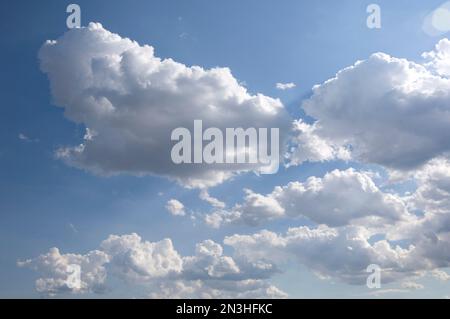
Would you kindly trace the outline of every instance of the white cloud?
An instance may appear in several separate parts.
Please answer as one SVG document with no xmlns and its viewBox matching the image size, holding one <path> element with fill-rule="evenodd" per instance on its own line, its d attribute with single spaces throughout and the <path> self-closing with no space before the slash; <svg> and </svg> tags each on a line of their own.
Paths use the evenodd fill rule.
<svg viewBox="0 0 450 319">
<path fill-rule="evenodd" d="M 292 182 L 284 186 L 278 186 L 274 188 L 273 192 L 267 195 L 256 194 L 248 190 L 244 203 L 238 204 L 230 211 L 219 211 L 206 215 L 206 221 L 210 226 L 218 227 L 222 224 L 243 222 L 250 225 L 257 225 L 275 219 L 290 217 L 294 218 L 303 216 L 318 224 L 325 224 L 331 226 L 340 226 L 353 224 L 370 225 L 389 223 L 395 221 L 411 219 L 406 207 L 406 203 L 397 195 L 382 192 L 375 184 L 369 172 L 358 172 L 352 169 L 343 171 L 337 170 L 328 173 L 322 178 L 310 177 L 304 182 Z"/>
<path fill-rule="evenodd" d="M 260 94 L 252 95 L 235 79 L 228 68 L 215 68 L 207 70 L 197 66 L 188 67 L 171 59 L 163 60 L 155 56 L 153 47 L 138 43 L 109 32 L 97 23 L 90 23 L 88 27 L 70 30 L 56 41 L 47 41 L 42 47 L 39 54 L 42 69 L 49 77 L 54 103 L 64 108 L 66 117 L 73 122 L 82 123 L 89 129 L 81 145 L 60 148 L 56 155 L 71 165 L 89 170 L 95 173 L 107 175 L 125 173 L 140 175 L 147 174 L 166 176 L 188 187 L 208 187 L 220 183 L 241 171 L 258 169 L 247 164 L 177 165 L 172 163 L 170 154 L 172 130 L 179 127 L 191 128 L 195 119 L 203 120 L 204 127 L 230 128 L 239 127 L 256 127 L 279 128 L 282 139 L 289 127 L 288 115 L 280 101 Z"/>
<path fill-rule="evenodd" d="M 442 270 L 436 269 L 431 272 L 432 276 L 441 281 L 449 281 L 450 279 L 450 275 L 446 272 Z"/>
<path fill-rule="evenodd" d="M 313 88 L 313 95 L 304 102 L 302 107 L 308 115 L 317 120 L 314 124 L 314 134 L 326 141 L 318 155 L 314 154 L 319 160 L 332 158 L 332 148 L 325 146 L 333 144 L 335 149 L 343 148 L 352 150 L 352 158 L 364 162 L 378 164 L 391 169 L 402 170 L 414 170 L 434 158 L 447 155 L 450 149 L 450 131 L 448 123 L 450 122 L 450 79 L 443 75 L 449 74 L 446 59 L 450 51 L 449 41 L 445 39 L 438 44 L 433 52 L 425 54 L 429 60 L 421 64 L 379 53 L 371 55 L 369 59 L 357 62 L 352 66 L 339 71 L 336 76 Z"/>
<path fill-rule="evenodd" d="M 441 213 L 445 214 L 450 212 L 450 161 L 446 159 L 436 159 L 427 164 L 420 170 L 415 173 L 415 180 L 418 184 L 418 187 L 411 199 L 417 209 L 425 210 L 429 213 Z"/>
<path fill-rule="evenodd" d="M 368 264 L 377 264 L 382 268 L 382 283 L 401 281 L 401 287 L 409 289 L 420 289 L 419 285 L 411 284 L 413 279 L 423 276 L 427 272 L 442 280 L 448 280 L 448 275 L 442 269 L 450 267 L 450 256 L 448 252 L 450 236 L 439 234 L 419 234 L 409 237 L 407 247 L 402 247 L 386 239 L 374 239 L 374 232 L 363 226 L 352 226 L 332 227 L 322 225 L 315 227 L 303 226 L 289 229 L 285 234 L 279 234 L 265 230 L 249 235 L 236 234 L 225 238 L 224 243 L 233 249 L 233 256 L 226 256 L 221 245 L 211 240 L 206 240 L 197 244 L 194 256 L 181 256 L 174 248 L 170 239 L 152 243 L 143 240 L 136 234 L 118 236 L 112 235 L 102 243 L 99 250 L 92 251 L 85 255 L 67 254 L 61 255 L 55 247 L 49 253 L 27 261 L 19 262 L 19 266 L 27 266 L 39 272 L 41 276 L 36 282 L 36 287 L 39 292 L 53 294 L 68 292 L 79 293 L 104 291 L 106 286 L 106 275 L 119 277 L 129 283 L 143 285 L 152 297 L 164 297 L 171 293 L 175 296 L 208 298 L 215 297 L 237 298 L 246 296 L 251 297 L 281 297 L 285 294 L 270 284 L 269 279 L 285 265 L 296 261 L 307 267 L 320 278 L 336 278 L 346 283 L 361 285 L 366 284 Z M 82 289 L 67 289 L 67 277 L 71 272 L 66 268 L 70 264 L 77 264 L 81 266 Z M 395 229 L 395 223 L 390 226 Z M 178 294 L 173 291 L 179 289 Z"/>
<path fill-rule="evenodd" d="M 37 271 L 42 276 L 36 280 L 36 289 L 41 293 L 54 295 L 67 292 L 77 293 L 98 292 L 103 292 L 107 286 L 106 278 L 111 276 L 115 276 L 133 285 L 142 285 L 147 289 L 149 296 L 156 298 L 166 297 L 203 298 L 255 298 L 286 297 L 285 293 L 270 284 L 267 280 L 280 270 L 272 264 L 262 260 L 249 262 L 246 258 L 225 256 L 221 245 L 211 240 L 206 240 L 196 245 L 195 255 L 181 257 L 174 248 L 171 240 L 167 239 L 157 242 L 144 241 L 139 235 L 134 233 L 129 235 L 111 235 L 101 243 L 100 248 L 85 255 L 66 254 L 62 256 L 57 248 L 51 249 L 49 253 L 23 262 L 18 262 L 18 266 L 27 266 Z M 70 274 L 69 264 L 80 264 L 82 284 L 81 289 L 70 289 L 67 285 L 67 279 Z"/>
<path fill-rule="evenodd" d="M 405 197 L 409 210 L 417 215 L 413 218 L 399 223 L 387 233 L 388 238 L 395 240 L 414 237 L 418 240 L 422 238 L 425 242 L 429 242 L 429 253 L 441 254 L 442 259 L 446 255 L 450 260 L 450 254 L 445 249 L 441 252 L 434 250 L 445 244 L 446 238 L 450 238 L 450 162 L 446 159 L 434 159 L 413 174 L 414 181 L 417 185 L 417 189 L 410 195 Z"/>
<path fill-rule="evenodd" d="M 227 256 L 223 256 L 223 249 L 221 245 L 211 240 L 206 240 L 196 245 L 196 252 L 194 256 L 188 256 L 183 258 L 183 278 L 193 280 L 203 279 L 214 280 L 218 279 L 239 281 L 252 279 L 253 280 L 259 280 L 264 278 L 268 278 L 279 271 L 272 263 L 268 263 L 260 260 L 250 262 L 246 259 Z"/>
<path fill-rule="evenodd" d="M 204 220 L 207 225 L 214 228 L 220 228 L 222 225 L 227 224 L 235 223 L 241 221 L 241 214 L 233 209 L 229 211 L 225 210 L 218 210 L 204 216 Z"/>
<path fill-rule="evenodd" d="M 243 166 L 177 166 L 170 163 L 170 131 L 179 126 L 189 127 L 195 119 L 201 119 L 210 127 L 279 127 L 288 132 L 290 125 L 281 102 L 263 95 L 250 95 L 226 68 L 202 69 L 155 57 L 153 49 L 111 33 L 98 24 L 91 24 L 86 28 L 71 30 L 57 41 L 47 42 L 40 51 L 41 69 L 49 75 L 54 101 L 64 108 L 67 119 L 87 126 L 83 144 L 59 149 L 56 154 L 69 164 L 101 174 L 156 174 L 176 180 L 185 186 L 201 188 L 199 197 L 217 209 L 205 217 L 206 223 L 214 227 L 235 223 L 255 225 L 282 218 L 307 218 L 317 226 L 291 228 L 284 235 L 264 230 L 251 235 L 235 235 L 227 237 L 224 242 L 234 248 L 234 256 L 225 256 L 221 245 L 210 240 L 199 243 L 193 256 L 181 256 L 175 249 L 170 239 L 154 242 L 143 241 L 137 234 L 118 236 L 112 235 L 101 244 L 101 248 L 85 255 L 61 254 L 55 247 L 49 253 L 18 264 L 31 267 L 43 275 L 36 282 L 38 291 L 54 294 L 61 292 L 98 292 L 104 289 L 107 263 L 112 273 L 129 282 L 144 283 L 153 289 L 150 296 L 216 297 L 281 296 L 285 295 L 267 281 L 285 260 L 295 259 L 323 278 L 338 278 L 348 283 L 363 284 L 367 278 L 366 267 L 374 263 L 383 267 L 383 281 L 406 280 L 400 285 L 407 289 L 420 288 L 418 283 L 407 280 L 429 270 L 437 278 L 449 279 L 447 273 L 439 270 L 450 266 L 450 166 L 448 157 L 450 149 L 450 62 L 450 40 L 441 40 L 433 51 L 424 53 L 425 62 L 421 64 L 379 53 L 338 72 L 336 77 L 314 87 L 312 96 L 304 102 L 303 109 L 316 121 L 310 125 L 300 120 L 293 122 L 294 135 L 287 165 L 298 165 L 306 161 L 355 160 L 382 165 L 394 174 L 412 176 L 418 187 L 413 194 L 403 197 L 383 191 L 373 182 L 371 173 L 352 170 L 335 170 L 322 177 L 314 177 L 277 187 L 266 195 L 247 190 L 243 202 L 227 210 L 225 203 L 209 195 L 206 187 L 215 185 L 242 171 L 254 169 Z M 74 290 L 66 284 L 69 262 L 82 267 L 82 288 Z M 173 198 L 165 206 L 173 215 L 185 215 L 184 204 Z M 292 85 L 277 83 L 284 89 Z M 403 240 L 401 247 L 394 240 Z M 383 238 L 375 241 L 374 234 Z"/>
<path fill-rule="evenodd" d="M 97 250 L 92 251 L 84 255 L 74 254 L 61 254 L 58 248 L 51 248 L 48 253 L 41 255 L 37 258 L 18 262 L 18 266 L 23 267 L 28 267 L 42 274 L 44 276 L 36 280 L 36 289 L 38 292 L 52 295 L 65 292 L 79 293 L 94 292 L 103 292 L 106 275 L 105 265 L 110 261 L 108 255 L 101 251 Z M 73 273 L 73 265 L 80 266 L 80 278 L 81 282 L 73 285 L 68 280 Z"/>
<path fill-rule="evenodd" d="M 406 281 L 401 284 L 401 286 L 402 288 L 410 290 L 416 290 L 423 289 L 424 287 L 423 285 L 412 281 Z"/>
<path fill-rule="evenodd" d="M 290 142 L 292 143 L 291 150 L 286 155 L 288 161 L 287 166 L 299 165 L 300 164 L 307 161 L 316 162 L 321 162 L 335 160 L 351 160 L 351 152 L 345 146 L 337 146 L 330 142 L 318 136 L 315 132 L 317 129 L 317 124 L 308 124 L 300 119 L 293 122 L 293 136 Z"/>
<path fill-rule="evenodd" d="M 194 281 L 181 281 L 165 282 L 159 285 L 155 291 L 149 295 L 152 298 L 177 299 L 195 298 L 206 299 L 228 299 L 232 298 L 237 299 L 252 299 L 256 298 L 275 299 L 287 298 L 288 295 L 276 287 L 267 283 L 267 282 L 260 280 L 229 281 L 224 284 L 224 282 L 217 283 L 213 281 L 206 283 L 200 280 Z"/>
<path fill-rule="evenodd" d="M 449 196 L 447 191 L 449 167 L 447 161 L 434 161 L 417 174 L 418 188 L 416 192 L 402 199 L 392 196 L 382 193 L 370 183 L 368 177 L 358 176 L 363 183 L 365 191 L 371 190 L 371 199 L 364 199 L 366 195 L 359 194 L 352 196 L 354 178 L 347 179 L 356 173 L 347 170 L 346 183 L 331 183 L 324 187 L 326 178 L 314 184 L 321 192 L 330 185 L 339 186 L 331 193 L 340 196 L 341 201 L 334 201 L 330 198 L 319 196 L 312 206 L 301 204 L 299 208 L 312 207 L 311 219 L 317 223 L 325 223 L 334 227 L 325 226 L 292 228 L 283 236 L 266 230 L 252 235 L 235 235 L 226 238 L 224 242 L 234 247 L 236 254 L 245 256 L 250 259 L 262 259 L 273 262 L 277 265 L 280 261 L 290 258 L 295 258 L 321 276 L 325 277 L 338 278 L 349 283 L 363 284 L 365 267 L 371 264 L 379 264 L 383 270 L 383 282 L 399 280 L 420 276 L 429 271 L 437 278 L 447 280 L 449 276 L 442 269 L 450 267 L 450 216 L 447 203 Z M 390 210 L 389 218 L 380 223 L 372 224 L 370 219 L 360 223 L 354 219 L 361 212 L 381 212 L 386 213 Z M 326 214 L 327 210 L 322 210 L 326 205 L 343 201 L 343 215 Z M 296 196 L 290 192 L 282 193 L 292 187 L 278 188 L 278 194 L 283 194 L 292 202 L 297 203 Z M 303 185 L 296 185 L 303 195 L 308 188 Z M 354 204 L 353 199 L 363 199 L 364 206 Z M 399 239 L 403 242 L 402 247 L 394 243 Z M 298 207 L 283 203 L 282 207 Z M 407 211 L 406 207 L 413 211 L 417 211 L 417 215 Z M 350 190 L 347 194 L 337 189 Z M 334 171 L 338 175 L 344 172 Z M 321 202 L 328 203 L 321 207 Z M 375 240 L 374 234 L 380 239 Z M 269 195 L 274 196 L 275 192 Z"/>
<path fill-rule="evenodd" d="M 213 206 L 213 207 L 222 209 L 225 208 L 226 204 L 218 199 L 211 196 L 210 195 L 206 189 L 203 189 L 200 191 L 199 198 Z"/>
<path fill-rule="evenodd" d="M 224 242 L 234 248 L 236 256 L 244 256 L 249 260 L 263 260 L 279 265 L 285 261 L 293 258 L 310 268 L 312 272 L 323 278 L 338 278 L 345 282 L 353 284 L 364 284 L 367 277 L 365 270 L 369 264 L 381 265 L 383 282 L 403 280 L 402 288 L 419 289 L 420 285 L 411 284 L 411 280 L 429 271 L 436 277 L 445 280 L 449 277 L 442 271 L 450 266 L 450 215 L 449 211 L 450 185 L 450 165 L 447 159 L 435 159 L 413 174 L 418 186 L 416 191 L 405 197 L 382 192 L 373 182 L 369 173 L 357 172 L 352 169 L 341 171 L 335 170 L 321 178 L 311 177 L 304 183 L 294 182 L 282 187 L 276 187 L 273 192 L 263 197 L 275 200 L 284 211 L 283 215 L 292 217 L 305 216 L 320 226 L 291 228 L 283 235 L 268 231 L 261 231 L 252 235 L 235 235 L 227 237 Z M 245 210 L 239 211 L 235 210 L 214 216 L 217 225 L 245 221 Z M 266 209 L 261 207 L 260 221 L 267 221 Z M 241 207 L 253 202 L 247 201 Z M 396 244 L 400 239 L 402 244 Z"/>
<path fill-rule="evenodd" d="M 21 141 L 28 142 L 39 142 L 39 140 L 37 139 L 30 138 L 30 137 L 23 133 L 19 133 L 18 137 Z"/>
<path fill-rule="evenodd" d="M 287 83 L 276 83 L 276 88 L 280 90 L 286 90 L 291 89 L 296 87 L 296 84 L 291 82 Z"/>
<path fill-rule="evenodd" d="M 322 278 L 337 278 L 347 283 L 362 285 L 366 283 L 367 276 L 366 267 L 371 264 L 378 264 L 382 269 L 382 281 L 386 283 L 418 275 L 419 272 L 439 266 L 424 255 L 422 250 L 413 245 L 406 248 L 395 246 L 385 240 L 380 240 L 373 243 L 369 242 L 370 234 L 364 227 L 356 227 L 352 226 L 337 228 L 330 228 L 326 226 L 320 226 L 316 228 L 302 227 L 289 229 L 283 236 L 265 230 L 252 235 L 235 235 L 225 238 L 224 242 L 234 248 L 237 255 L 241 255 L 251 260 L 258 260 L 262 259 L 278 264 L 284 260 L 294 259 L 306 266 Z"/>
<path fill-rule="evenodd" d="M 185 216 L 186 213 L 184 209 L 184 205 L 179 201 L 175 199 L 172 199 L 167 202 L 166 207 L 169 213 L 175 216 Z"/>
<path fill-rule="evenodd" d="M 182 258 L 174 248 L 171 239 L 165 239 L 155 243 L 142 240 L 137 234 L 133 234 L 120 236 L 114 235 L 110 235 L 108 239 L 104 240 L 101 245 L 101 249 L 110 256 L 113 271 L 121 277 L 133 282 L 137 282 L 159 278 L 182 272 Z"/>
</svg>

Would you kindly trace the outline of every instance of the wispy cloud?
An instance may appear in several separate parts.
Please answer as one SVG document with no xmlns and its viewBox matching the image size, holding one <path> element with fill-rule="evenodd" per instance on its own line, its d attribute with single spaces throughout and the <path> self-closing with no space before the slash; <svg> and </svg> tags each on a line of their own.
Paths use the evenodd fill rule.
<svg viewBox="0 0 450 319">
<path fill-rule="evenodd" d="M 282 83 L 278 82 L 280 83 L 276 83 L 276 88 L 280 90 L 286 90 L 291 89 L 296 87 L 296 84 L 291 82 L 287 83 Z"/>
<path fill-rule="evenodd" d="M 23 133 L 19 133 L 18 136 L 19 140 L 26 142 L 37 142 L 40 140 L 31 138 L 30 137 Z"/>
</svg>

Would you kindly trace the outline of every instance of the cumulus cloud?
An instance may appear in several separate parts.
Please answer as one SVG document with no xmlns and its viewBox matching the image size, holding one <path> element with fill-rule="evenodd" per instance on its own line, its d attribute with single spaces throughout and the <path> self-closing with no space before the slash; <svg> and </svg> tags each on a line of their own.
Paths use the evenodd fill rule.
<svg viewBox="0 0 450 319">
<path fill-rule="evenodd" d="M 150 295 L 151 298 L 178 299 L 192 298 L 209 299 L 228 299 L 232 298 L 236 299 L 253 299 L 257 298 L 270 299 L 279 299 L 289 297 L 286 293 L 262 280 L 246 280 L 235 282 L 235 281 L 223 282 L 217 282 L 211 281 L 207 283 L 200 280 L 193 281 L 177 281 L 161 283 Z"/>
<path fill-rule="evenodd" d="M 450 51 L 447 38 L 439 42 L 434 51 L 426 53 L 426 61 L 421 64 L 380 53 L 373 54 L 366 61 L 358 61 L 354 65 L 339 71 L 335 77 L 315 86 L 311 97 L 303 102 L 302 106 L 306 113 L 317 121 L 314 124 L 314 135 L 327 142 L 316 144 L 321 147 L 312 155 L 320 160 L 334 157 L 330 145 L 334 145 L 334 150 L 341 148 L 351 150 L 352 159 L 381 165 L 387 168 L 403 171 L 414 170 L 436 157 L 447 156 L 450 149 L 450 102 L 450 80 L 448 76 L 447 57 Z M 312 134 L 304 124 L 299 130 L 305 134 Z"/>
<path fill-rule="evenodd" d="M 175 199 L 172 199 L 167 202 L 166 207 L 167 211 L 171 214 L 175 216 L 185 216 L 186 212 L 185 214 L 184 206 L 181 202 Z"/>
<path fill-rule="evenodd" d="M 251 95 L 233 76 L 228 68 L 204 69 L 198 66 L 189 67 L 169 59 L 161 59 L 154 55 L 154 47 L 138 43 L 110 32 L 97 23 L 90 23 L 88 27 L 72 29 L 55 41 L 46 41 L 39 53 L 41 68 L 49 77 L 54 102 L 65 110 L 65 116 L 71 121 L 84 124 L 88 131 L 80 145 L 60 148 L 56 154 L 68 164 L 100 174 L 113 174 L 126 173 L 139 175 L 151 174 L 169 177 L 188 187 L 206 187 L 218 184 L 239 172 L 260 169 L 260 164 L 243 164 L 177 165 L 171 162 L 171 133 L 175 128 L 184 127 L 192 130 L 194 120 L 203 120 L 203 127 L 232 128 L 279 128 L 282 141 L 289 126 L 289 119 L 280 101 L 261 94 Z"/>
<path fill-rule="evenodd" d="M 149 296 L 161 298 L 170 296 L 174 298 L 178 297 L 193 298 L 235 298 L 252 297 L 256 298 L 285 297 L 286 294 L 269 283 L 267 279 L 280 271 L 274 264 L 262 260 L 252 261 L 243 256 L 233 257 L 224 255 L 222 246 L 211 240 L 206 240 L 196 245 L 195 254 L 191 256 L 181 256 L 175 249 L 170 239 L 154 242 L 145 241 L 138 235 L 134 233 L 120 236 L 111 235 L 101 243 L 99 250 L 92 251 L 85 255 L 67 254 L 62 255 L 57 248 L 52 248 L 49 253 L 41 255 L 34 259 L 18 262 L 19 266 L 23 267 L 27 266 L 36 271 L 42 276 L 36 280 L 36 288 L 39 293 L 54 295 L 68 292 L 72 293 L 103 292 L 107 284 L 106 277 L 114 276 L 134 285 L 139 284 L 147 287 Z M 80 265 L 81 283 L 80 288 L 74 288 L 67 284 L 71 271 L 69 265 Z"/>
<path fill-rule="evenodd" d="M 336 145 L 329 141 L 320 137 L 316 132 L 318 128 L 317 123 L 313 124 L 309 124 L 300 119 L 293 122 L 293 135 L 290 141 L 291 145 L 291 149 L 286 155 L 287 161 L 286 165 L 291 166 L 298 165 L 306 161 L 315 162 L 321 162 L 335 160 L 344 160 L 346 161 L 351 159 L 351 152 L 347 147 Z"/>
<path fill-rule="evenodd" d="M 409 211 L 416 213 L 412 219 L 397 223 L 395 228 L 391 229 L 387 234 L 388 238 L 394 240 L 398 240 L 411 237 L 428 241 L 430 246 L 430 252 L 435 251 L 432 242 L 435 242 L 435 248 L 445 244 L 445 238 L 449 238 L 450 228 L 450 163 L 448 159 L 433 159 L 421 169 L 413 173 L 414 180 L 417 185 L 417 189 L 411 194 L 405 197 Z M 450 252 L 448 249 L 441 252 L 443 256 L 450 256 Z"/>
<path fill-rule="evenodd" d="M 364 284 L 365 270 L 368 265 L 377 263 L 382 269 L 382 283 L 401 280 L 403 289 L 418 289 L 422 286 L 413 283 L 411 279 L 423 276 L 427 271 L 440 280 L 448 280 L 449 276 L 444 270 L 450 266 L 450 242 L 449 179 L 450 165 L 447 159 L 435 159 L 415 173 L 415 180 L 419 185 L 416 191 L 402 198 L 381 192 L 371 181 L 369 177 L 351 170 L 343 171 L 335 171 L 314 183 L 301 184 L 296 187 L 282 187 L 268 195 L 279 200 L 284 197 L 273 196 L 280 194 L 285 195 L 289 203 L 296 203 L 298 193 L 292 193 L 291 189 L 301 190 L 299 194 L 307 194 L 312 185 L 323 194 L 314 194 L 317 200 L 313 206 L 311 219 L 317 224 L 327 224 L 315 226 L 291 228 L 284 235 L 268 231 L 261 231 L 251 235 L 235 235 L 227 237 L 224 242 L 234 248 L 237 256 L 241 255 L 250 260 L 264 260 L 275 263 L 288 259 L 295 259 L 323 278 L 338 278 L 350 284 Z M 342 206 L 344 215 L 324 214 L 332 211 L 331 207 L 322 211 L 321 201 L 330 204 L 334 202 L 332 198 L 322 196 L 328 192 L 322 190 L 332 185 L 338 187 L 331 193 L 341 198 L 335 202 L 342 202 L 349 207 Z M 361 212 L 382 212 L 382 223 L 373 223 L 369 220 L 359 223 L 358 218 Z M 364 205 L 352 204 L 353 198 L 364 199 Z M 303 208 L 310 206 L 302 202 L 297 206 Z M 352 192 L 359 189 L 357 196 L 351 196 Z M 339 176 L 346 177 L 342 180 L 335 178 Z M 283 203 L 282 207 L 293 207 Z M 369 194 L 358 193 L 363 190 Z M 342 194 L 338 189 L 345 190 Z"/>
<path fill-rule="evenodd" d="M 27 266 L 42 274 L 36 282 L 36 288 L 40 293 L 55 294 L 67 292 L 79 293 L 104 291 L 106 286 L 106 275 L 119 277 L 128 283 L 144 285 L 151 297 L 166 297 L 171 294 L 175 297 L 223 298 L 284 297 L 284 293 L 270 284 L 269 280 L 287 264 L 295 261 L 307 267 L 320 278 L 335 278 L 349 284 L 363 285 L 367 281 L 367 265 L 378 264 L 382 270 L 382 283 L 400 281 L 403 288 L 412 289 L 420 289 L 418 285 L 411 284 L 411 280 L 420 277 L 429 272 L 438 279 L 448 280 L 449 275 L 442 270 L 450 267 L 449 233 L 421 233 L 412 235 L 401 245 L 396 243 L 367 227 L 350 225 L 335 227 L 321 225 L 313 227 L 306 226 L 290 228 L 284 235 L 265 230 L 248 235 L 235 234 L 224 239 L 224 244 L 233 248 L 233 255 L 226 256 L 221 245 L 211 240 L 206 240 L 197 244 L 194 256 L 181 256 L 174 248 L 170 239 L 166 239 L 159 242 L 148 242 L 143 240 L 136 234 L 118 236 L 112 235 L 101 244 L 99 250 L 92 251 L 85 255 L 67 254 L 63 255 L 55 248 L 37 258 L 19 262 L 19 266 Z M 75 290 L 67 285 L 67 278 L 70 274 L 69 264 L 80 264 L 82 285 Z M 398 226 L 394 222 L 391 226 L 394 230 Z"/>
<path fill-rule="evenodd" d="M 397 195 L 383 192 L 376 186 L 368 172 L 359 172 L 352 169 L 343 171 L 335 170 L 326 174 L 323 178 L 315 177 L 310 177 L 304 182 L 292 182 L 284 186 L 275 187 L 272 193 L 265 195 L 257 194 L 248 190 L 243 204 L 238 204 L 230 211 L 218 211 L 206 216 L 206 223 L 216 228 L 222 224 L 243 222 L 250 225 L 257 225 L 275 219 L 290 217 L 306 217 L 318 224 L 325 224 L 329 226 L 340 226 L 353 224 L 368 225 L 411 219 L 404 201 Z"/>
<path fill-rule="evenodd" d="M 418 241 L 406 247 L 395 245 L 384 239 L 373 242 L 371 233 L 361 226 L 349 226 L 337 228 L 333 228 L 323 225 L 315 228 L 305 227 L 290 228 L 286 233 L 281 235 L 268 231 L 263 231 L 250 235 L 235 235 L 225 238 L 224 242 L 234 248 L 237 255 L 242 255 L 248 258 L 257 260 L 263 258 L 268 261 L 276 263 L 284 259 L 294 259 L 305 265 L 322 278 L 337 278 L 347 283 L 354 284 L 365 284 L 367 277 L 366 269 L 369 264 L 378 264 L 382 270 L 382 282 L 386 283 L 411 277 L 419 276 L 422 272 L 442 267 L 449 267 L 449 257 L 441 254 L 438 261 L 435 257 L 440 255 L 429 254 L 427 250 L 432 246 L 423 241 Z"/>
<path fill-rule="evenodd" d="M 84 255 L 76 254 L 61 254 L 58 248 L 51 248 L 48 253 L 41 255 L 36 258 L 18 262 L 18 267 L 29 267 L 44 276 L 36 280 L 36 289 L 38 292 L 52 295 L 65 292 L 77 293 L 96 292 L 101 292 L 105 289 L 106 271 L 105 266 L 109 261 L 109 257 L 105 252 L 97 250 L 92 251 Z M 78 276 L 77 271 L 79 270 L 79 279 L 71 276 Z M 73 277 L 75 281 L 71 281 Z"/>
<path fill-rule="evenodd" d="M 115 273 L 129 281 L 133 282 L 137 282 L 159 278 L 179 273 L 182 271 L 182 258 L 174 248 L 171 239 L 166 239 L 155 243 L 142 240 L 137 234 L 119 236 L 112 235 L 101 243 L 101 248 L 111 259 L 111 264 Z"/>
<path fill-rule="evenodd" d="M 431 213 L 440 213 L 445 214 L 450 211 L 450 161 L 446 159 L 436 159 L 427 164 L 420 170 L 416 172 L 414 178 L 418 185 L 417 189 L 412 196 L 411 200 L 415 208 Z"/>
<path fill-rule="evenodd" d="M 206 223 L 214 227 L 237 223 L 256 225 L 283 218 L 308 218 L 315 226 L 292 228 L 282 235 L 264 229 L 254 234 L 228 236 L 224 242 L 235 250 L 232 256 L 224 255 L 222 246 L 210 240 L 198 243 L 193 256 L 180 256 L 169 238 L 155 243 L 146 241 L 136 234 L 120 236 L 112 235 L 101 244 L 100 248 L 84 255 L 62 254 L 55 248 L 48 253 L 18 264 L 33 268 L 42 275 L 36 282 L 37 291 L 53 294 L 61 292 L 99 292 L 104 289 L 107 273 L 122 278 L 127 282 L 142 283 L 151 287 L 150 296 L 211 297 L 279 297 L 285 294 L 268 282 L 284 261 L 295 259 L 322 277 L 335 277 L 352 284 L 364 284 L 367 277 L 366 268 L 370 263 L 382 266 L 384 282 L 403 280 L 403 289 L 421 288 L 409 279 L 429 271 L 439 278 L 449 278 L 440 270 L 450 266 L 450 166 L 448 157 L 450 148 L 450 40 L 441 40 L 432 51 L 424 53 L 424 63 L 418 63 L 377 53 L 338 72 L 335 77 L 313 88 L 313 94 L 301 105 L 313 122 L 295 121 L 292 126 L 280 101 L 260 94 L 252 95 L 235 79 L 228 68 L 203 69 L 197 66 L 189 67 L 171 60 L 157 58 L 152 47 L 139 44 L 108 31 L 98 24 L 91 23 L 88 27 L 72 30 L 56 41 L 48 41 L 40 50 L 41 69 L 48 75 L 55 104 L 64 108 L 67 119 L 86 126 L 86 133 L 80 145 L 60 148 L 56 155 L 71 165 L 100 174 L 148 174 L 165 176 L 186 186 L 200 188 L 200 198 L 216 209 L 205 217 Z M 411 176 L 418 185 L 416 191 L 404 197 L 381 190 L 374 182 L 370 173 L 352 169 L 331 171 L 322 177 L 310 177 L 304 182 L 297 181 L 275 188 L 268 195 L 246 190 L 243 202 L 227 209 L 225 203 L 211 196 L 206 189 L 242 172 L 258 169 L 244 165 L 175 165 L 170 162 L 170 132 L 177 127 L 191 127 L 195 119 L 202 119 L 206 127 L 280 127 L 284 134 L 291 129 L 295 133 L 286 156 L 289 165 L 298 165 L 306 161 L 355 160 L 380 165 L 392 172 Z M 69 264 L 80 265 L 82 286 L 74 288 L 66 283 L 71 272 Z M 173 198 L 165 206 L 173 215 L 185 215 L 184 204 Z M 279 83 L 284 89 L 292 85 Z"/>
</svg>

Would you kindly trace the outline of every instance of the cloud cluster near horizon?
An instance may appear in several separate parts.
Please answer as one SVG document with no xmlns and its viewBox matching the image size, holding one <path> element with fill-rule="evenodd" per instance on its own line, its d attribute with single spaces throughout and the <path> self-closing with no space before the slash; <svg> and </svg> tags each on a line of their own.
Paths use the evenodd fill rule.
<svg viewBox="0 0 450 319">
<path fill-rule="evenodd" d="M 211 240 L 206 240 L 196 245 L 195 256 L 181 256 L 174 247 L 171 240 L 167 239 L 157 242 L 150 242 L 143 240 L 136 233 L 120 236 L 112 235 L 102 242 L 99 249 L 83 254 L 62 254 L 58 248 L 51 248 L 48 253 L 41 255 L 36 258 L 18 262 L 18 266 L 32 268 L 43 276 L 36 280 L 36 288 L 38 292 L 47 295 L 54 295 L 62 293 L 101 293 L 109 289 L 106 281 L 108 276 L 116 277 L 131 285 L 141 285 L 147 287 L 149 297 L 161 298 L 283 298 L 287 295 L 266 280 L 278 272 L 275 265 L 262 260 L 251 262 L 239 256 L 234 258 L 223 254 L 223 249 L 221 245 Z M 81 284 L 77 287 L 72 286 L 66 281 L 74 264 L 80 267 Z"/>
</svg>

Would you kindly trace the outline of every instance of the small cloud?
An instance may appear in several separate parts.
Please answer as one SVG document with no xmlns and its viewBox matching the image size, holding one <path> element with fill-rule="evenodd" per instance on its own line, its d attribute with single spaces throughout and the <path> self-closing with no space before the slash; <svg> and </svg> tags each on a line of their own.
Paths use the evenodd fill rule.
<svg viewBox="0 0 450 319">
<path fill-rule="evenodd" d="M 188 38 L 189 34 L 186 32 L 182 32 L 179 36 L 180 39 L 184 39 Z"/>
<path fill-rule="evenodd" d="M 29 139 L 25 134 L 21 133 L 18 135 L 18 137 L 20 140 L 29 141 Z"/>
<path fill-rule="evenodd" d="M 33 139 L 29 137 L 23 133 L 19 133 L 18 138 L 23 141 L 28 142 L 37 142 L 40 140 L 36 139 Z"/>
<path fill-rule="evenodd" d="M 206 189 L 202 189 L 199 195 L 199 198 L 204 201 L 210 204 L 211 205 L 215 208 L 223 209 L 226 206 L 225 203 L 211 196 L 210 195 Z"/>
<path fill-rule="evenodd" d="M 179 201 L 175 199 L 172 199 L 167 202 L 166 207 L 167 211 L 171 214 L 175 216 L 185 216 L 184 205 Z"/>
<path fill-rule="evenodd" d="M 71 223 L 69 223 L 69 227 L 74 233 L 78 233 L 79 232 L 75 226 Z"/>
<path fill-rule="evenodd" d="M 423 285 L 415 282 L 409 281 L 405 282 L 404 281 L 401 285 L 402 288 L 410 290 L 416 290 L 423 289 L 424 287 Z"/>
<path fill-rule="evenodd" d="M 276 88 L 280 90 L 286 90 L 291 89 L 296 87 L 296 84 L 291 82 L 289 83 L 276 83 Z"/>
<path fill-rule="evenodd" d="M 436 269 L 431 272 L 431 273 L 433 277 L 441 281 L 449 281 L 450 279 L 450 275 L 446 272 L 442 270 L 438 269 Z"/>
</svg>

